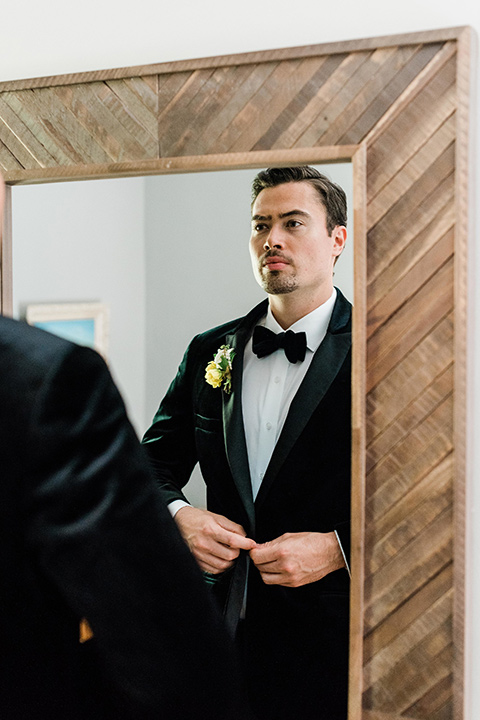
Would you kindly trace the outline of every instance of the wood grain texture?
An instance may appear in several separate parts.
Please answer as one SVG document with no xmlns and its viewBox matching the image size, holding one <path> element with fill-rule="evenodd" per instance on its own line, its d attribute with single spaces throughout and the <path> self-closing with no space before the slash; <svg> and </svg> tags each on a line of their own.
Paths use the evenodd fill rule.
<svg viewBox="0 0 480 720">
<path fill-rule="evenodd" d="M 459 637 L 453 648 L 454 720 L 462 720 L 465 710 L 468 714 L 472 711 L 468 704 L 471 694 L 465 692 L 464 678 L 473 676 L 470 668 L 471 658 L 466 656 L 466 631 L 472 618 L 466 612 L 466 584 L 470 582 L 471 575 L 470 558 L 467 554 L 466 537 L 471 538 L 470 516 L 467 510 L 470 506 L 473 482 L 471 462 L 466 460 L 471 447 L 467 442 L 468 432 L 472 444 L 476 441 L 471 420 L 472 404 L 468 396 L 472 379 L 471 345 L 474 337 L 472 290 L 474 281 L 469 282 L 469 246 L 474 239 L 473 224 L 474 188 L 473 178 L 474 168 L 473 145 L 470 129 L 476 127 L 473 116 L 474 104 L 470 101 L 474 80 L 469 59 L 477 53 L 476 38 L 473 32 L 465 32 L 459 39 L 458 47 L 457 82 L 458 108 L 457 112 L 456 197 L 455 255 L 457 259 L 455 271 L 455 356 L 465 358 L 465 362 L 455 363 L 454 392 L 457 399 L 454 412 L 455 476 L 465 480 L 455 484 L 454 527 L 454 585 L 455 589 L 453 630 L 454 638 Z M 473 613 L 469 603 L 468 610 Z"/>
<path fill-rule="evenodd" d="M 469 97 L 470 30 L 455 28 L 440 31 L 329 44 L 6 83 L 0 83 L 0 164 L 9 184 L 212 170 L 227 168 L 353 160 L 354 170 L 355 282 L 353 388 L 353 526 L 349 720 L 463 720 L 465 511 L 467 282 Z M 11 225 L 9 216 L 2 248 L 2 299 L 4 312 L 11 307 Z"/>
<path fill-rule="evenodd" d="M 363 708 L 369 711 L 366 717 L 453 718 L 454 601 L 456 456 L 454 433 L 454 381 L 459 355 L 455 347 L 456 335 L 455 302 L 456 282 L 455 213 L 458 93 L 456 80 L 457 55 L 448 43 L 424 67 L 405 96 L 392 103 L 386 117 L 368 137 L 367 207 L 368 247 L 367 291 L 367 356 L 364 638 Z"/>
<path fill-rule="evenodd" d="M 365 546 L 365 503 L 366 423 L 366 389 L 365 385 L 367 309 L 366 276 L 367 259 L 366 224 L 366 184 L 367 158 L 366 145 L 361 145 L 353 157 L 353 214 L 355 229 L 355 251 L 354 255 L 355 289 L 355 302 L 353 310 L 353 332 L 352 339 L 354 350 L 352 358 L 352 519 L 351 564 L 352 580 L 350 614 L 350 688 L 348 710 L 349 720 L 362 720 L 362 700 L 364 652 L 364 618 L 365 562 L 364 552 Z"/>
<path fill-rule="evenodd" d="M 154 75 L 154 90 L 146 78 L 127 78 L 123 80 L 112 80 L 102 83 L 97 82 L 0 92 L 0 142 L 4 147 L 3 157 L 0 161 L 7 176 L 9 170 L 22 168 L 26 171 L 31 170 L 63 167 L 94 166 L 119 162 L 140 161 L 158 157 L 158 117 L 157 79 Z M 7 149 L 12 157 L 4 153 Z"/>
<path fill-rule="evenodd" d="M 28 182 L 37 171 L 43 179 L 56 179 L 61 168 L 63 179 L 78 177 L 83 166 L 82 177 L 103 176 L 106 165 L 114 175 L 113 166 L 151 162 L 161 169 L 160 160 L 291 149 L 358 145 L 374 130 L 391 108 L 426 71 L 434 64 L 443 69 L 445 58 L 451 58 L 450 75 L 445 71 L 432 76 L 442 83 L 444 92 L 454 84 L 455 59 L 452 55 L 453 41 L 390 43 L 375 48 L 371 43 L 349 44 L 330 54 L 311 48 L 239 56 L 238 61 L 221 64 L 192 62 L 188 71 L 184 63 L 142 70 L 142 74 L 132 76 L 130 72 L 119 78 L 116 72 L 101 79 L 98 74 L 80 76 L 52 79 L 51 84 L 39 80 L 27 86 L 18 83 L 0 84 L 0 164 L 11 182 Z M 383 195 L 376 201 L 375 212 L 399 192 L 395 163 L 389 175 L 373 175 L 368 194 L 387 185 Z M 397 120 L 394 129 L 371 147 L 371 162 L 380 162 L 402 130 Z M 404 152 L 410 161 L 408 177 L 421 172 L 414 164 L 418 147 L 425 143 L 425 137 L 414 134 Z M 447 127 L 436 141 L 438 154 L 449 138 Z M 452 99 L 446 96 L 442 101 L 447 106 L 444 115 L 452 114 Z M 426 107 L 437 118 L 436 107 Z M 402 154 L 396 162 L 403 164 L 405 160 Z"/>
<path fill-rule="evenodd" d="M 12 193 L 11 188 L 7 186 L 5 194 L 5 202 L 3 220 L 3 228 L 0 228 L 0 308 L 3 314 L 10 316 L 12 315 L 12 226 Z"/>
</svg>

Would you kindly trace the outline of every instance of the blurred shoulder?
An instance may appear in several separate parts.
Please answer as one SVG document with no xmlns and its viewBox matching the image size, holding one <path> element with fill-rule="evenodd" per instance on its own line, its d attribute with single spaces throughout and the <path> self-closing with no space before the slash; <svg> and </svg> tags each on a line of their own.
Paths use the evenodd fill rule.
<svg viewBox="0 0 480 720">
<path fill-rule="evenodd" d="M 101 357 L 93 350 L 79 346 L 69 341 L 29 325 L 27 323 L 0 316 L 0 371 L 3 378 L 3 383 L 20 382 L 39 376 L 44 377 L 63 364 L 66 358 L 72 358 L 73 364 L 77 361 L 83 365 L 106 365 Z"/>
</svg>

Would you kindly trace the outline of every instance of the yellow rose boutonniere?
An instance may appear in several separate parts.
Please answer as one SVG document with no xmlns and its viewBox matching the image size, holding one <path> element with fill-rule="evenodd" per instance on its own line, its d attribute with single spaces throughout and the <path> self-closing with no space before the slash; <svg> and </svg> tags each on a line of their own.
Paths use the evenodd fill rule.
<svg viewBox="0 0 480 720">
<path fill-rule="evenodd" d="M 215 388 L 221 386 L 222 380 L 222 376 L 221 372 L 217 367 L 214 361 L 211 361 L 206 368 L 206 372 L 205 377 L 207 381 L 210 385 Z"/>
<path fill-rule="evenodd" d="M 235 354 L 234 350 L 227 345 L 222 345 L 215 355 L 213 361 L 209 362 L 205 370 L 205 376 L 206 382 L 214 388 L 223 386 L 223 390 L 227 393 L 231 393 L 231 378 L 232 364 Z"/>
</svg>

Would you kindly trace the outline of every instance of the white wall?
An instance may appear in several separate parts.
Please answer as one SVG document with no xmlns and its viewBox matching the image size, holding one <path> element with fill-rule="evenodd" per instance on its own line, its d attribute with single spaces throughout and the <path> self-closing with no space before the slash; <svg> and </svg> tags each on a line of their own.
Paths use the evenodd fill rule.
<svg viewBox="0 0 480 720">
<path fill-rule="evenodd" d="M 236 3 L 219 0 L 181 0 L 175 3 L 156 0 L 139 0 L 134 4 L 110 0 L 85 0 L 75 7 L 60 0 L 16 0 L 1 9 L 0 80 L 4 80 L 165 61 L 374 36 L 470 24 L 480 32 L 480 4 L 471 0 L 404 0 L 400 3 L 370 0 L 360 3 L 355 0 L 344 0 L 338 3 L 322 3 L 317 0 L 246 0 Z M 480 617 L 473 617 L 472 608 L 480 606 L 480 525 L 478 518 L 480 483 L 473 480 L 480 477 L 480 443 L 475 442 L 474 428 L 480 425 L 480 324 L 477 311 L 471 321 L 477 329 L 472 335 L 470 391 L 472 420 L 469 431 L 471 484 L 468 497 L 467 537 L 470 562 L 467 575 L 470 579 L 468 617 L 472 625 L 467 635 L 470 680 L 466 695 L 468 720 L 480 719 Z M 471 253 L 472 280 L 480 274 L 480 255 Z M 480 291 L 474 283 L 471 308 L 476 311 L 480 304 Z M 478 230 L 472 230 L 472 245 L 479 246 Z M 479 155 L 477 149 L 474 164 L 478 165 Z M 477 71 L 477 97 L 480 75 Z"/>
<path fill-rule="evenodd" d="M 13 187 L 13 262 L 14 316 L 22 316 L 26 305 L 31 303 L 70 302 L 105 302 L 110 310 L 109 348 L 108 353 L 110 368 L 126 401 L 130 416 L 139 433 L 144 432 L 145 414 L 145 268 L 144 245 L 144 182 L 142 178 L 123 179 Z"/>
<path fill-rule="evenodd" d="M 328 3 L 315 0 L 245 0 L 238 2 L 219 0 L 179 0 L 175 3 L 164 0 L 139 0 L 133 5 L 125 0 L 84 0 L 76 6 L 59 0 L 17 0 L 2 5 L 2 18 L 0 79 L 5 80 L 133 65 L 311 44 L 469 24 L 480 28 L 480 7 L 471 0 L 405 0 L 400 3 L 370 0 L 360 3 L 355 0 Z"/>
</svg>

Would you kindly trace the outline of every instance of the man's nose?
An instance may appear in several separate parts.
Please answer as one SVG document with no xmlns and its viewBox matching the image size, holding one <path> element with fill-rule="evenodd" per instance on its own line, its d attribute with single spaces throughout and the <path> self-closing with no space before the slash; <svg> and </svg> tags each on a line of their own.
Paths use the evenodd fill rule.
<svg viewBox="0 0 480 720">
<path fill-rule="evenodd" d="M 278 248 L 276 249 L 283 247 L 283 243 L 281 230 L 277 228 L 272 227 L 265 240 L 264 245 L 264 250 L 266 251 L 271 249 Z"/>
</svg>

